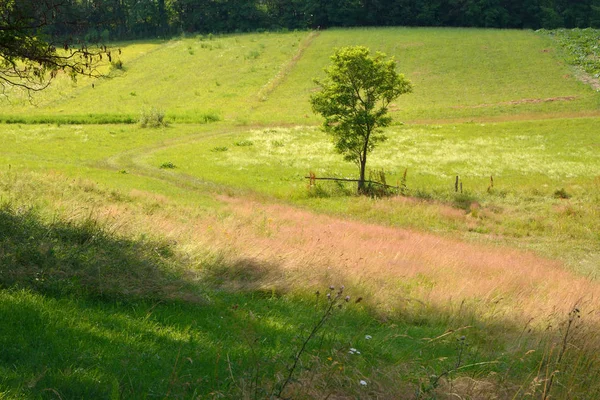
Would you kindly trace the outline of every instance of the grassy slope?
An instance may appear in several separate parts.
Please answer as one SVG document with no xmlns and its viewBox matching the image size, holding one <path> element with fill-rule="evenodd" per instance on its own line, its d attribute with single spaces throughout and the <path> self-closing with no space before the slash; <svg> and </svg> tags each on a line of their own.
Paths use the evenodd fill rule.
<svg viewBox="0 0 600 400">
<path fill-rule="evenodd" d="M 269 235 L 269 219 L 247 220 L 220 200 L 222 194 L 244 197 L 258 191 L 262 203 L 278 198 L 315 209 L 375 222 L 449 233 L 490 242 L 525 246 L 564 260 L 586 275 L 595 273 L 598 257 L 597 118 L 484 124 L 407 125 L 390 128 L 391 141 L 373 154 L 372 165 L 385 168 L 392 182 L 407 168 L 410 193 L 428 201 L 380 201 L 340 196 L 340 190 L 326 188 L 316 197 L 307 196 L 302 177 L 311 168 L 319 173 L 353 174 L 353 167 L 339 161 L 324 138 L 311 128 L 249 129 L 244 124 L 315 124 L 319 119 L 310 113 L 306 99 L 334 47 L 361 43 L 397 56 L 401 69 L 416 83 L 416 93 L 399 100 L 393 113 L 398 121 L 524 119 L 597 114 L 599 95 L 575 80 L 555 54 L 548 40 L 530 32 L 439 29 L 356 29 L 310 33 L 261 34 L 122 45 L 125 71 L 115 71 L 110 79 L 94 82 L 83 80 L 75 87 L 65 79 L 36 99 L 37 107 L 15 100 L 2 104 L 1 116 L 70 115 L 136 115 L 145 107 L 162 107 L 173 121 L 201 121 L 207 111 L 218 113 L 225 121 L 208 125 L 177 124 L 163 130 L 146 130 L 133 126 L 1 125 L 0 165 L 12 165 L 1 174 L 0 198 L 12 206 L 2 212 L 30 230 L 18 235 L 3 233 L 2 257 L 10 272 L 25 271 L 1 282 L 29 290 L 4 290 L 0 302 L 4 320 L 14 316 L 32 326 L 24 336 L 18 323 L 4 325 L 0 389 L 5 397 L 132 397 L 205 394 L 237 396 L 252 393 L 253 370 L 261 365 L 260 384 L 269 387 L 286 367 L 274 354 L 298 348 L 294 327 L 311 326 L 312 299 L 300 289 L 282 297 L 233 293 L 220 286 L 229 281 L 246 283 L 249 266 L 231 264 L 214 256 L 230 246 L 226 235 L 216 240 L 213 231 L 232 220 L 241 227 L 251 226 L 258 242 Z M 462 387 L 462 393 L 489 391 L 514 394 L 519 386 L 549 377 L 535 364 L 545 357 L 555 357 L 558 350 L 542 340 L 532 358 L 519 361 L 539 336 L 521 339 L 519 346 L 506 346 L 524 328 L 509 316 L 501 321 L 454 313 L 457 309 L 428 307 L 426 294 L 418 315 L 383 312 L 390 324 L 378 325 L 368 308 L 344 317 L 324 348 L 312 350 L 315 375 L 302 375 L 304 396 L 344 393 L 350 396 L 413 396 L 416 388 L 429 389 L 429 377 L 451 369 L 457 355 L 455 332 L 431 344 L 420 338 L 435 337 L 448 329 L 468 325 L 468 363 L 500 361 L 472 370 L 481 387 Z M 108 259 L 123 260 L 127 270 L 142 272 L 148 264 L 166 269 L 154 291 L 140 283 L 137 273 L 118 275 L 112 292 L 93 278 L 118 270 Z M 575 358 L 560 384 L 586 390 L 594 379 L 595 357 Z M 399 278 L 402 287 L 427 287 L 444 275 Z M 355 365 L 346 352 L 358 342 L 373 356 Z M 461 174 L 467 194 L 453 195 L 453 175 Z M 82 230 L 79 221 L 107 227 L 107 235 Z M 259 339 L 258 355 L 234 344 Z M 573 199 L 553 199 L 554 190 L 564 187 Z M 571 101 L 517 102 L 574 95 Z M 60 253 L 74 246 L 70 240 L 81 240 L 85 251 Z M 377 332 L 373 347 L 360 341 L 363 334 Z M 123 316 L 127 327 L 116 331 L 115 313 Z M 491 195 L 486 191 L 490 172 L 497 180 Z M 241 305 L 244 313 L 241 324 L 231 310 Z M 299 278 L 288 272 L 280 271 L 282 282 Z M 226 318 L 228 337 L 214 319 Z M 370 382 L 366 393 L 356 382 L 364 377 Z M 158 169 L 163 162 L 174 162 L 175 170 Z M 46 258 L 41 277 L 33 267 Z M 42 215 L 22 213 L 33 205 Z M 152 362 L 138 344 L 152 349 Z M 476 304 L 492 301 L 485 297 L 469 299 Z M 388 291 L 387 304 L 399 300 Z M 342 362 L 345 373 L 332 372 Z M 200 307 L 192 302 L 208 298 Z M 77 272 L 78 264 L 91 270 Z"/>
<path fill-rule="evenodd" d="M 313 121 L 307 99 L 314 86 L 306 85 L 315 77 L 320 76 L 334 48 L 350 45 L 363 45 L 395 57 L 399 65 L 398 69 L 415 83 L 414 93 L 396 100 L 397 111 L 392 114 L 396 120 L 402 121 L 511 116 L 518 114 L 576 113 L 586 111 L 598 111 L 598 97 L 591 89 L 576 81 L 565 64 L 556 58 L 549 39 L 537 35 L 531 32 L 498 30 L 440 29 L 383 29 L 332 30 L 322 32 L 284 84 L 270 96 L 270 101 L 258 110 L 261 120 L 266 121 L 274 115 L 279 115 L 278 109 L 286 110 L 281 121 L 289 121 L 292 117 L 298 124 L 308 115 L 307 121 Z M 535 104 L 502 104 L 508 102 L 529 99 L 544 99 L 575 95 L 576 101 Z"/>
<path fill-rule="evenodd" d="M 477 240 L 500 242 L 536 250 L 542 254 L 557 257 L 584 274 L 596 275 L 595 266 L 600 254 L 598 243 L 598 184 L 597 173 L 600 163 L 596 149 L 598 142 L 596 132 L 600 129 L 597 119 L 567 119 L 542 121 L 444 125 L 411 125 L 390 129 L 388 142 L 371 154 L 370 168 L 385 170 L 389 183 L 396 185 L 407 169 L 407 185 L 409 193 L 424 200 L 415 204 L 389 201 L 376 204 L 346 196 L 353 188 L 347 184 L 344 190 L 337 190 L 335 184 L 319 184 L 320 191 L 307 192 L 305 178 L 311 170 L 318 176 L 355 176 L 355 168 L 335 154 L 326 136 L 310 128 L 287 128 L 255 130 L 194 141 L 155 151 L 145 162 L 155 168 L 164 162 L 172 162 L 177 168 L 172 172 L 178 176 L 191 176 L 225 185 L 256 191 L 313 208 L 386 224 L 455 233 Z M 447 212 L 427 199 L 442 201 L 464 210 L 462 216 Z M 463 195 L 454 193 L 455 176 L 460 176 L 464 191 Z M 565 189 L 570 199 L 556 198 L 555 192 Z M 494 176 L 494 187 L 490 189 L 490 176 Z"/>
<path fill-rule="evenodd" d="M 112 72 L 110 78 L 94 82 L 84 79 L 75 86 L 64 77 L 52 88 L 37 98 L 35 108 L 25 101 L 11 100 L 13 104 L 3 104 L 2 114 L 54 115 L 123 114 L 135 117 L 143 108 L 156 107 L 164 109 L 171 118 L 183 121 L 198 121 L 204 112 L 215 112 L 225 119 L 245 123 L 315 123 L 319 120 L 310 111 L 307 99 L 314 86 L 312 79 L 321 75 L 334 48 L 347 45 L 361 44 L 396 57 L 400 68 L 415 84 L 415 93 L 399 99 L 392 109 L 394 117 L 401 121 L 486 118 L 511 118 L 517 115 L 577 115 L 598 112 L 599 97 L 593 90 L 576 80 L 567 66 L 557 58 L 549 39 L 531 32 L 498 30 L 389 28 L 381 29 L 331 30 L 315 33 L 299 32 L 283 34 L 271 33 L 227 36 L 212 38 L 192 38 L 145 44 L 125 43 L 121 46 L 125 70 Z M 522 100 L 546 100 L 567 97 L 574 99 L 533 103 Z"/>
<path fill-rule="evenodd" d="M 196 121 L 200 113 L 213 111 L 227 118 L 233 118 L 240 107 L 246 109 L 256 98 L 258 92 L 280 68 L 297 50 L 299 44 L 308 33 L 283 34 L 241 35 L 218 37 L 212 40 L 195 38 L 168 41 L 149 45 L 134 43 L 121 45 L 124 70 L 113 70 L 108 78 L 93 82 L 85 79 L 74 86 L 63 76 L 57 87 L 48 91 L 40 98 L 36 98 L 37 106 L 33 108 L 24 102 L 5 109 L 6 113 L 27 113 L 44 115 L 110 114 L 138 115 L 142 109 L 155 107 L 165 110 L 171 118 Z"/>
<path fill-rule="evenodd" d="M 194 220 L 208 212 L 223 223 L 224 213 L 209 205 L 182 206 L 175 193 L 161 198 L 151 193 L 112 191 L 90 181 L 81 180 L 76 184 L 64 185 L 72 180 L 60 174 L 10 172 L 0 174 L 4 205 L 0 211 L 2 283 L 13 288 L 0 291 L 0 314 L 5 322 L 0 329 L 0 390 L 5 398 L 51 397 L 144 398 L 148 396 L 213 397 L 222 396 L 236 398 L 252 395 L 257 381 L 259 397 L 269 392 L 286 370 L 289 355 L 294 353 L 313 325 L 320 308 L 302 286 L 282 297 L 275 286 L 269 291 L 231 291 L 230 281 L 268 283 L 269 274 L 290 275 L 275 264 L 234 263 L 211 252 L 218 244 L 211 241 L 209 231 L 199 232 Z M 351 304 L 335 316 L 318 340 L 310 343 L 308 356 L 302 359 L 303 365 L 313 365 L 314 370 L 297 373 L 303 384 L 290 392 L 308 398 L 332 392 L 354 396 L 403 397 L 420 385 L 428 387 L 428 375 L 450 370 L 457 357 L 456 339 L 464 332 L 477 350 L 465 353 L 464 364 L 493 360 L 473 370 L 483 378 L 489 373 L 501 374 L 502 379 L 523 379 L 536 368 L 536 356 L 518 363 L 518 371 L 507 370 L 514 360 L 496 353 L 497 340 L 490 341 L 482 329 L 445 333 L 447 326 L 460 327 L 477 321 L 471 314 L 459 318 L 443 310 L 432 310 L 409 317 L 387 314 L 388 323 L 376 317 L 382 312 L 371 309 L 374 302 L 367 298 L 362 304 Z M 519 328 L 507 321 L 502 334 L 517 335 Z M 366 293 L 357 286 L 347 292 L 353 299 Z M 178 228 L 187 225 L 195 234 L 194 238 L 178 232 Z M 351 347 L 359 348 L 362 354 L 356 358 L 347 353 Z M 374 387 L 363 388 L 357 383 L 364 378 Z M 348 281 L 343 276 L 329 275 L 331 281 Z M 522 336 L 523 347 L 536 337 Z M 441 336 L 434 344 L 427 339 Z M 18 207 L 24 203 L 34 208 Z"/>
</svg>

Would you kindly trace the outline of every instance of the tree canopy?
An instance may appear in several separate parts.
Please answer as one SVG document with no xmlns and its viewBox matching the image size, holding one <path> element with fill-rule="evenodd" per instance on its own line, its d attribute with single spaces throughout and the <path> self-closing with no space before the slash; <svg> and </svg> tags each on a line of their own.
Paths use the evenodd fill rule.
<svg viewBox="0 0 600 400">
<path fill-rule="evenodd" d="M 77 75 L 97 76 L 101 75 L 94 68 L 104 55 L 110 58 L 110 53 L 106 48 L 90 49 L 84 44 L 80 44 L 74 47 L 70 39 L 64 38 L 58 44 L 58 38 L 50 36 L 48 32 L 56 23 L 64 9 L 66 3 L 56 0 L 35 1 L 31 0 L 0 0 L 0 90 L 3 94 L 8 87 L 20 87 L 30 92 L 45 89 L 60 70 L 75 79 Z"/>
<path fill-rule="evenodd" d="M 386 139 L 380 128 L 388 126 L 392 120 L 388 113 L 388 107 L 391 102 L 402 94 L 412 92 L 412 85 L 404 76 L 396 71 L 396 63 L 394 59 L 387 59 L 385 54 L 378 52 L 373 57 L 365 46 L 339 48 L 331 58 L 332 64 L 325 69 L 326 79 L 316 81 L 322 90 L 312 95 L 310 100 L 313 110 L 325 118 L 323 125 L 324 130 L 332 135 L 336 150 L 343 155 L 346 160 L 356 163 L 360 172 L 358 188 L 360 193 L 364 190 L 367 156 L 376 145 Z"/>
<path fill-rule="evenodd" d="M 261 30 L 321 28 L 356 26 L 440 26 L 463 27 L 522 28 L 530 29 L 547 28 L 571 28 L 600 27 L 600 0 L 379 0 L 84 0 L 0 0 L 0 8 L 7 10 L 13 5 L 33 4 L 44 10 L 51 10 L 52 23 L 44 25 L 42 30 L 49 35 L 63 37 L 77 37 L 88 42 L 170 36 L 190 32 L 210 33 L 225 32 L 241 32 Z M 47 6 L 60 3 L 60 10 Z M 84 25 L 73 21 L 85 21 Z"/>
</svg>

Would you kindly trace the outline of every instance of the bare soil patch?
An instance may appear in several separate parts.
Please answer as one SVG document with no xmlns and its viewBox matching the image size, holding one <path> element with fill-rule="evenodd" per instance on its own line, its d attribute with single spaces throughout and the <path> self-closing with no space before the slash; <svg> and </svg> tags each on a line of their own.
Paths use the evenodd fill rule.
<svg viewBox="0 0 600 400">
<path fill-rule="evenodd" d="M 595 91 L 600 91 L 600 79 L 594 77 L 582 70 L 577 70 L 575 73 L 575 77 L 580 81 L 592 87 Z"/>
</svg>

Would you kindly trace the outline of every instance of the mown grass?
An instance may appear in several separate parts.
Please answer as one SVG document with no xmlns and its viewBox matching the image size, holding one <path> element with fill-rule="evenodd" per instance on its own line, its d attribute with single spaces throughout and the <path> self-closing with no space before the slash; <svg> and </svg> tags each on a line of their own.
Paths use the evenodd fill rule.
<svg viewBox="0 0 600 400">
<path fill-rule="evenodd" d="M 30 105 L 26 100 L 5 104 L 3 113 L 14 115 L 27 114 L 55 115 L 60 119 L 63 114 L 73 118 L 79 114 L 101 114 L 137 116 L 143 109 L 155 107 L 164 110 L 168 120 L 188 122 L 204 122 L 204 116 L 211 115 L 233 120 L 240 106 L 244 109 L 258 101 L 256 95 L 261 89 L 297 51 L 299 44 L 309 33 L 300 33 L 217 36 L 211 38 L 197 37 L 153 43 L 124 43 L 118 47 L 122 50 L 123 70 L 113 70 L 106 78 L 93 81 L 85 78 L 75 85 L 65 77 L 60 77 L 55 87 L 34 98 L 34 106 Z M 28 121 L 36 121 L 32 115 Z"/>
<path fill-rule="evenodd" d="M 119 114 L 128 120 L 147 108 L 155 107 L 164 111 L 168 120 L 182 122 L 203 122 L 207 115 L 239 124 L 315 124 L 319 119 L 310 111 L 308 96 L 316 87 L 312 80 L 321 75 L 335 47 L 360 44 L 396 57 L 399 69 L 415 84 L 415 93 L 399 98 L 390 109 L 396 121 L 430 121 L 439 120 L 506 119 L 521 115 L 527 118 L 558 115 L 596 115 L 600 98 L 597 92 L 577 80 L 571 69 L 554 48 L 555 43 L 546 36 L 526 31 L 425 28 L 386 28 L 378 29 L 329 30 L 321 32 L 270 33 L 188 38 L 143 43 L 135 42 L 115 44 L 122 52 L 123 70 L 105 68 L 109 77 L 99 80 L 82 79 L 76 84 L 61 75 L 55 85 L 33 99 L 33 105 L 12 93 L 10 99 L 3 99 L 3 119 L 18 119 L 27 114 L 26 122 L 46 121 L 49 116 L 55 116 L 57 122 L 81 120 L 92 114 L 103 114 L 107 117 L 94 120 L 101 122 Z"/>
<path fill-rule="evenodd" d="M 317 87 L 309 82 L 322 75 L 334 48 L 351 45 L 363 45 L 395 57 L 398 63 L 398 70 L 404 73 L 415 85 L 414 93 L 399 98 L 391 108 L 392 114 L 397 121 L 431 121 L 443 119 L 466 119 L 507 116 L 561 113 L 577 113 L 597 110 L 598 95 L 570 75 L 570 70 L 556 54 L 549 39 L 530 32 L 503 30 L 486 30 L 430 28 L 425 29 L 390 28 L 379 29 L 328 30 L 321 33 L 299 62 L 284 84 L 274 91 L 269 101 L 256 110 L 257 118 L 265 122 L 279 114 L 278 110 L 286 110 L 280 121 L 303 123 L 314 121 L 308 102 L 309 94 Z M 570 100 L 550 100 L 570 96 L 575 97 Z M 527 99 L 540 102 L 528 102 Z"/>
</svg>

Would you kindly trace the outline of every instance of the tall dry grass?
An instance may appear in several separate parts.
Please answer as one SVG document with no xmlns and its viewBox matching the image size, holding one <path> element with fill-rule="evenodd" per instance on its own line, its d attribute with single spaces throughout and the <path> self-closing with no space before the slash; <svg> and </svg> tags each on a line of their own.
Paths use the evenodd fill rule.
<svg viewBox="0 0 600 400">
<path fill-rule="evenodd" d="M 585 387 L 594 377 L 581 372 L 597 370 L 598 358 L 594 356 L 600 347 L 600 339 L 597 334 L 599 283 L 567 272 L 559 262 L 509 248 L 479 245 L 433 234 L 381 226 L 316 214 L 282 204 L 266 204 L 257 199 L 220 196 L 214 198 L 217 208 L 192 207 L 170 197 L 136 189 L 127 191 L 107 190 L 96 184 L 82 179 L 72 180 L 60 174 L 31 174 L 1 180 L 3 197 L 15 203 L 34 204 L 51 211 L 46 217 L 74 221 L 92 218 L 114 236 L 155 238 L 167 243 L 182 262 L 188 280 L 206 280 L 233 290 L 308 291 L 326 286 L 344 284 L 365 298 L 365 303 L 376 311 L 381 318 L 401 315 L 408 323 L 437 318 L 447 318 L 432 324 L 454 328 L 485 325 L 485 334 L 512 354 L 527 358 L 527 349 L 543 352 L 538 370 L 530 374 L 517 389 L 512 381 L 506 389 L 501 377 L 477 377 L 476 381 L 440 382 L 440 391 L 469 393 L 475 398 L 493 398 L 476 395 L 492 384 L 494 393 L 534 393 L 536 398 L 546 392 L 561 390 L 566 386 Z M 566 318 L 574 307 L 578 307 L 582 322 L 565 336 Z M 377 373 L 390 375 L 390 382 L 400 373 L 394 369 L 387 372 L 376 367 Z M 187 295 L 174 285 L 172 298 L 185 299 Z M 535 335 L 550 328 L 551 335 Z M 534 335 L 520 334 L 532 330 Z"/>
<path fill-rule="evenodd" d="M 332 283 L 359 286 L 371 303 L 383 312 L 421 312 L 428 309 L 444 310 L 451 315 L 476 314 L 479 319 L 504 320 L 541 327 L 554 317 L 563 318 L 577 305 L 586 316 L 586 320 L 597 322 L 600 308 L 600 283 L 566 271 L 560 262 L 539 257 L 532 253 L 504 247 L 470 243 L 429 233 L 370 224 L 322 215 L 281 204 L 264 204 L 259 200 L 221 196 L 214 199 L 222 205 L 215 209 L 193 208 L 166 196 L 134 189 L 127 192 L 102 189 L 94 183 L 80 179 L 73 181 L 59 174 L 43 175 L 30 174 L 13 180 L 11 191 L 25 201 L 52 202 L 56 213 L 62 213 L 66 219 L 96 218 L 116 234 L 131 237 L 142 235 L 169 240 L 196 277 L 207 274 L 206 265 L 212 264 L 216 254 L 235 267 L 227 271 L 211 271 L 210 274 L 228 274 L 222 283 L 238 289 L 308 290 Z"/>
<path fill-rule="evenodd" d="M 230 255 L 243 254 L 247 258 L 278 266 L 283 271 L 259 282 L 244 282 L 249 286 L 298 287 L 317 286 L 330 281 L 359 285 L 368 290 L 373 301 L 384 310 L 401 310 L 411 303 L 422 304 L 455 312 L 468 307 L 482 318 L 514 320 L 520 322 L 545 323 L 550 315 L 564 316 L 576 305 L 588 311 L 599 310 L 600 283 L 567 272 L 559 262 L 539 257 L 532 253 L 501 247 L 468 243 L 449 238 L 421 232 L 380 226 L 320 215 L 282 205 L 266 205 L 244 200 L 223 198 L 231 208 L 231 217 L 215 231 L 215 241 L 226 241 L 231 248 Z"/>
</svg>

